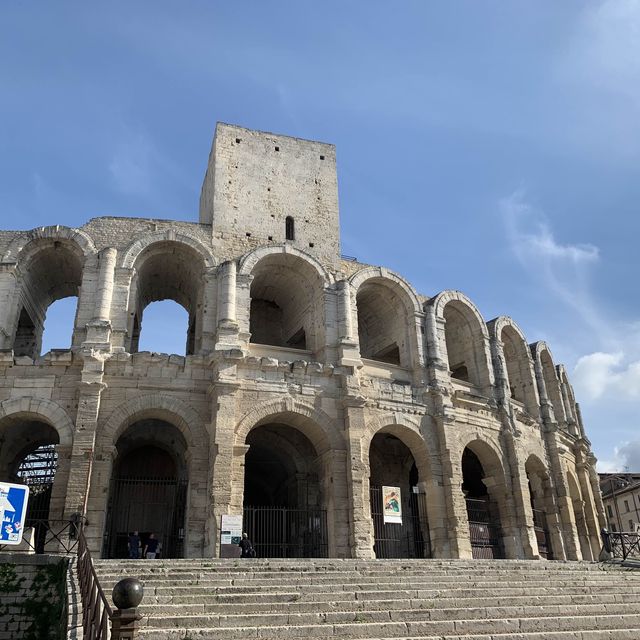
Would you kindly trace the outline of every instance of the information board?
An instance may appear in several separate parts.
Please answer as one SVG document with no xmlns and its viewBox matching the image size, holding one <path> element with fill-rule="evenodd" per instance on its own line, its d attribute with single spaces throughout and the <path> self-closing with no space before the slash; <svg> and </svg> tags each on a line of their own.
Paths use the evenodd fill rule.
<svg viewBox="0 0 640 640">
<path fill-rule="evenodd" d="M 1 519 L 0 544 L 7 545 L 19 545 L 21 542 L 24 528 L 29 492 L 29 487 L 25 485 L 20 485 L 0 482 L 0 515 Z"/>
</svg>

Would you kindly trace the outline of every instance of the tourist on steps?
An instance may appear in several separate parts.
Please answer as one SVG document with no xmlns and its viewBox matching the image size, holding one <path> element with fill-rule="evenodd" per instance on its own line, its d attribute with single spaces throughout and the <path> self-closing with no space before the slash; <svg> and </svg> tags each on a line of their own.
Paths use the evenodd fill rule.
<svg viewBox="0 0 640 640">
<path fill-rule="evenodd" d="M 243 533 L 242 538 L 238 545 L 241 549 L 241 558 L 256 558 L 256 553 L 253 547 L 252 543 L 249 539 L 247 533 Z"/>
</svg>

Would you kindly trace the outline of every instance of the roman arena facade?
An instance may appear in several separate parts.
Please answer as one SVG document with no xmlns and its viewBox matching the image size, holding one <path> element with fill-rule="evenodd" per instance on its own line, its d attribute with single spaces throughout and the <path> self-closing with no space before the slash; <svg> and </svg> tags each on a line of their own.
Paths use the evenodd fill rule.
<svg viewBox="0 0 640 640">
<path fill-rule="evenodd" d="M 126 555 L 126 533 L 135 529 L 160 536 L 164 557 L 220 556 L 222 515 L 241 515 L 260 555 L 282 557 L 474 557 L 596 559 L 600 549 L 599 529 L 605 522 L 594 459 L 567 374 L 543 341 L 530 344 L 514 320 L 504 315 L 487 322 L 472 301 L 456 290 L 421 296 L 400 274 L 341 256 L 334 146 L 219 124 L 203 184 L 198 222 L 108 217 L 94 218 L 78 229 L 55 226 L 0 233 L 0 480 L 34 483 L 33 517 L 61 521 L 84 513 L 92 552 L 107 558 Z M 185 356 L 138 351 L 147 306 L 159 300 L 173 300 L 189 313 Z M 42 333 L 49 305 L 70 295 L 78 298 L 71 345 L 42 354 Z M 386 523 L 385 487 L 395 489 L 402 523 Z"/>
</svg>

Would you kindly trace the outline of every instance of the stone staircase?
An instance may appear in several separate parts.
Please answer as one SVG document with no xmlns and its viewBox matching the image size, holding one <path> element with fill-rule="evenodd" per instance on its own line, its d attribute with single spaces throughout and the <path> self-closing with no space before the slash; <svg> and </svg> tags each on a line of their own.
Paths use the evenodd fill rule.
<svg viewBox="0 0 640 640">
<path fill-rule="evenodd" d="M 640 572 L 592 563 L 530 561 L 389 560 L 377 561 L 345 560 L 182 560 L 99 560 L 95 563 L 104 589 L 109 594 L 116 581 L 128 576 L 141 578 L 146 588 L 140 611 L 143 616 L 141 638 L 152 640 L 230 640 L 252 638 L 348 638 L 371 639 L 411 638 L 446 640 L 640 640 Z"/>
</svg>

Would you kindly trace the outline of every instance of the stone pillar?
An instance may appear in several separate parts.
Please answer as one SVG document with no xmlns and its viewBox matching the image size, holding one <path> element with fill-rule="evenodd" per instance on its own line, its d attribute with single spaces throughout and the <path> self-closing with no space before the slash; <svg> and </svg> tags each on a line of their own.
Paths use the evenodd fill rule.
<svg viewBox="0 0 640 640">
<path fill-rule="evenodd" d="M 114 290 L 115 272 L 117 252 L 116 248 L 105 248 L 98 255 L 98 278 L 93 316 L 92 320 L 87 325 L 87 331 L 85 343 L 105 351 L 110 351 L 111 313 L 111 306 Z"/>
<path fill-rule="evenodd" d="M 65 512 L 65 494 L 69 478 L 71 462 L 72 449 L 72 445 L 61 445 L 59 444 L 54 446 L 57 454 L 57 468 L 54 478 L 49 509 L 49 518 L 53 520 L 63 520 Z"/>
<path fill-rule="evenodd" d="M 596 560 L 598 559 L 601 546 L 600 533 L 600 528 L 595 509 L 595 501 L 592 493 L 588 467 L 586 461 L 580 461 L 577 465 L 577 473 L 583 500 L 584 508 L 583 508 L 585 520 L 591 551 L 591 559 Z"/>
<path fill-rule="evenodd" d="M 210 392 L 212 407 L 212 421 L 209 426 L 210 442 L 209 507 L 205 529 L 205 555 L 212 557 L 219 557 L 220 551 L 219 525 L 223 514 L 242 515 L 242 490 L 244 479 L 244 456 L 247 449 L 243 442 L 239 448 L 235 442 L 235 429 L 237 421 L 237 392 L 241 384 L 235 380 L 235 364 L 221 360 L 216 363 L 218 370 L 218 380 L 211 385 Z"/>
<path fill-rule="evenodd" d="M 0 305 L 0 349 L 12 349 L 15 330 L 18 319 L 18 311 L 17 296 L 18 292 L 16 268 L 15 262 L 14 263 L 0 264 L 0 298 L 3 302 Z"/>
<path fill-rule="evenodd" d="M 358 368 L 362 366 L 359 344 L 357 326 L 357 310 L 354 309 L 351 292 L 351 284 L 346 280 L 342 280 L 337 283 L 338 291 L 338 322 L 339 344 L 339 361 L 342 366 L 346 366 Z M 354 319 L 354 310 L 356 316 Z"/>
<path fill-rule="evenodd" d="M 366 419 L 363 399 L 352 398 L 346 401 L 345 410 L 345 421 L 348 440 L 348 469 L 347 478 L 349 506 L 351 519 L 349 537 L 352 556 L 356 558 L 367 559 L 374 558 L 374 534 L 370 506 L 369 467 L 365 463 L 365 453 L 362 449 L 362 441 L 366 427 Z"/>
<path fill-rule="evenodd" d="M 76 427 L 71 455 L 70 468 L 64 511 L 66 519 L 77 513 L 86 515 L 90 488 L 98 417 L 102 391 L 107 387 L 101 382 L 89 382 L 85 380 L 90 377 L 85 370 L 83 374 L 83 382 L 80 383 L 78 408 L 76 422 Z M 93 544 L 89 543 L 91 552 L 96 554 L 100 553 L 100 541 L 103 533 L 91 529 L 90 534 L 93 539 Z M 85 368 L 90 363 L 85 362 Z M 97 376 L 101 379 L 102 375 Z"/>
<path fill-rule="evenodd" d="M 455 429 L 455 419 L 449 409 L 442 415 L 435 418 L 440 442 L 440 453 L 442 464 L 443 487 L 448 521 L 449 539 L 452 558 L 468 559 L 472 558 L 472 552 L 466 503 L 462 488 L 463 477 L 462 472 L 462 453 L 456 445 L 454 435 L 449 431 Z"/>
<path fill-rule="evenodd" d="M 349 498 L 347 484 L 347 452 L 342 450 L 328 450 L 320 456 L 322 492 L 324 499 L 323 508 L 327 510 L 328 557 L 349 558 L 351 554 L 349 542 L 350 538 L 349 515 Z"/>
</svg>

